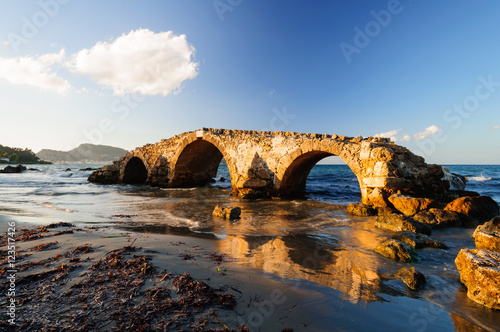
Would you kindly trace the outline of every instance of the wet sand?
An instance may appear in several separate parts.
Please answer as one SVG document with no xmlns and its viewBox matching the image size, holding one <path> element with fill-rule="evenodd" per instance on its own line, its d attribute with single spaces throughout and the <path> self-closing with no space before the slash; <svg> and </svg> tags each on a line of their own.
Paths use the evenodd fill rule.
<svg viewBox="0 0 500 332">
<path fill-rule="evenodd" d="M 2 279 L 0 283 L 3 294 L 1 300 L 3 329 L 9 329 L 7 311 L 8 297 L 4 295 L 9 287 L 5 239 L 9 222 L 15 221 L 17 236 L 23 235 L 22 229 L 33 231 L 34 239 L 17 239 L 16 244 L 15 280 L 16 304 L 15 321 L 24 331 L 57 329 L 86 330 L 116 330 L 120 329 L 177 331 L 182 330 L 288 331 L 385 331 L 389 330 L 424 331 L 483 330 L 467 320 L 449 313 L 440 306 L 410 293 L 406 296 L 388 291 L 367 302 L 346 300 L 345 292 L 300 278 L 290 279 L 278 277 L 242 263 L 236 255 L 231 256 L 222 252 L 229 238 L 217 240 L 180 236 L 129 232 L 103 227 L 61 227 L 44 229 L 39 226 L 25 223 L 26 219 L 16 219 L 2 217 L 0 230 L 2 235 Z"/>
</svg>

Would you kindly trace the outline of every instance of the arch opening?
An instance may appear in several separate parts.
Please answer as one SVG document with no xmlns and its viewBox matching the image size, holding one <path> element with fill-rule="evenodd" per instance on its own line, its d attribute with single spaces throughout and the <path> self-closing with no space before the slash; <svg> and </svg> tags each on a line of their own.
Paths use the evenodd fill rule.
<svg viewBox="0 0 500 332">
<path fill-rule="evenodd" d="M 133 157 L 127 163 L 124 170 L 124 174 L 122 182 L 128 184 L 142 184 L 146 183 L 148 176 L 148 172 L 142 160 L 137 157 Z"/>
<path fill-rule="evenodd" d="M 358 179 L 356 175 L 349 166 L 339 157 L 331 153 L 320 151 L 311 151 L 300 156 L 293 161 L 284 173 L 279 190 L 280 197 L 291 197 L 304 196 L 307 188 L 307 194 L 318 194 L 334 201 L 343 202 L 358 202 L 361 198 L 361 192 Z M 328 157 L 332 158 L 327 159 L 328 163 L 319 165 L 312 173 L 313 168 L 322 160 Z M 309 185 L 306 186 L 309 177 Z"/>
<path fill-rule="evenodd" d="M 174 168 L 170 186 L 177 187 L 190 187 L 203 186 L 211 182 L 217 175 L 218 167 L 221 162 L 223 155 L 215 145 L 209 142 L 199 139 L 187 145 L 179 156 Z"/>
</svg>

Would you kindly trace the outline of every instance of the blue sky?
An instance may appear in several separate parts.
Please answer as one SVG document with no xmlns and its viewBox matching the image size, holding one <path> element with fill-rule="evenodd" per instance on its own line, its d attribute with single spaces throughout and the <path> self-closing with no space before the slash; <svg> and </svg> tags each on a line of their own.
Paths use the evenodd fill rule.
<svg viewBox="0 0 500 332">
<path fill-rule="evenodd" d="M 0 101 L 1 117 L 0 144 L 39 150 L 45 148 L 68 150 L 83 142 L 112 145 L 129 149 L 203 127 L 328 133 L 352 136 L 388 136 L 434 163 L 479 163 L 500 164 L 500 25 L 498 19 L 500 4 L 496 1 L 333 1 L 249 0 L 103 1 L 40 0 L 36 1 L 0 1 Z"/>
</svg>

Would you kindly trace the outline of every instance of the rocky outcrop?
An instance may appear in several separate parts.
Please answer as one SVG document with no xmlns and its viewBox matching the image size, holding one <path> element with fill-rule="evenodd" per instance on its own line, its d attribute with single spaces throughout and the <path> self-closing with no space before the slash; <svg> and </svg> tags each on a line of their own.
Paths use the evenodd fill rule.
<svg viewBox="0 0 500 332">
<path fill-rule="evenodd" d="M 389 239 L 381 243 L 375 247 L 374 251 L 380 254 L 385 257 L 393 259 L 397 261 L 409 262 L 417 260 L 415 256 L 413 250 L 409 246 L 402 242 L 398 240 L 393 239 Z"/>
<path fill-rule="evenodd" d="M 500 215 L 500 211 L 499 206 L 491 197 L 487 196 L 481 196 L 473 197 L 467 196 L 458 198 L 447 204 L 444 211 L 450 211 L 457 212 L 463 215 L 468 217 L 477 224 L 485 222 L 496 216 Z"/>
<path fill-rule="evenodd" d="M 461 216 L 458 212 L 444 210 L 442 209 L 432 208 L 427 211 L 422 211 L 412 217 L 419 222 L 429 225 L 432 229 L 447 227 L 460 227 L 463 225 Z"/>
<path fill-rule="evenodd" d="M 459 253 L 455 261 L 458 270 L 460 274 L 461 281 L 467 288 L 467 296 L 476 302 L 490 308 L 500 310 L 500 253 L 477 249 L 462 249 Z"/>
<path fill-rule="evenodd" d="M 412 232 L 405 231 L 403 232 L 399 232 L 393 235 L 392 238 L 400 241 L 408 245 L 414 249 L 421 249 L 427 247 L 445 249 L 449 248 L 445 244 L 438 241 L 436 241 L 425 235 L 412 233 Z"/>
<path fill-rule="evenodd" d="M 27 170 L 28 169 L 24 166 L 22 165 L 18 165 L 16 166 L 8 166 L 6 167 L 2 170 L 0 170 L 0 173 L 20 173 Z"/>
<path fill-rule="evenodd" d="M 349 213 L 356 216 L 373 216 L 377 215 L 377 210 L 369 206 L 368 206 L 361 204 L 349 204 L 347 208 L 348 213 Z"/>
<path fill-rule="evenodd" d="M 396 272 L 395 277 L 400 278 L 410 289 L 415 291 L 422 288 L 426 284 L 426 280 L 424 274 L 416 270 L 415 267 L 404 267 Z"/>
<path fill-rule="evenodd" d="M 415 233 L 421 233 L 429 235 L 431 234 L 431 228 L 427 225 L 419 222 L 410 217 L 395 213 L 385 213 L 385 214 L 377 216 L 375 220 L 375 227 L 390 230 L 396 232 L 405 231 L 409 231 Z"/>
<path fill-rule="evenodd" d="M 217 205 L 213 211 L 212 214 L 215 216 L 224 218 L 229 219 L 236 219 L 240 218 L 241 212 L 241 208 L 239 207 L 226 207 Z"/>
<path fill-rule="evenodd" d="M 404 214 L 408 216 L 412 216 L 423 210 L 429 209 L 434 202 L 433 200 L 426 198 L 418 198 L 404 195 L 400 194 L 394 194 L 389 197 L 389 200 L 397 210 Z"/>
</svg>

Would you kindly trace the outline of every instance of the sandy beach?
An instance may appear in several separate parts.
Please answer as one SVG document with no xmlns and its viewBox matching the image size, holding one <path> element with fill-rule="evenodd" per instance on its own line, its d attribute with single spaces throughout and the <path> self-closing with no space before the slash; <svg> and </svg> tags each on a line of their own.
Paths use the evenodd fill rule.
<svg viewBox="0 0 500 332">
<path fill-rule="evenodd" d="M 182 237 L 132 233 L 101 227 L 36 226 L 16 221 L 16 259 L 12 267 L 8 267 L 6 251 L 2 251 L 2 276 L 14 275 L 15 279 L 2 279 L 2 294 L 10 285 L 14 286 L 17 303 L 14 314 L 6 317 L 4 309 L 1 329 L 14 330 L 8 321 L 14 319 L 19 331 L 94 330 L 163 330 L 168 331 L 187 330 L 284 331 L 306 327 L 310 330 L 322 330 L 321 323 L 315 320 L 315 316 L 308 307 L 308 303 L 316 301 L 314 292 L 308 292 L 291 283 L 285 284 L 253 269 L 242 268 L 225 255 L 218 253 L 212 241 Z M 6 248 L 6 225 L 14 220 L 4 218 L 2 224 L 2 247 Z M 2 307 L 6 309 L 8 298 L 3 296 Z"/>
<path fill-rule="evenodd" d="M 484 330 L 470 321 L 443 309 L 438 301 L 423 301 L 417 293 L 385 295 L 363 300 L 372 291 L 363 288 L 368 284 L 361 280 L 361 291 L 354 289 L 359 281 L 351 279 L 350 285 L 325 287 L 302 277 L 284 278 L 247 265 L 243 259 L 220 252 L 227 239 L 215 240 L 182 236 L 127 232 L 108 227 L 30 224 L 12 217 L 2 216 L 2 259 L 2 295 L 14 288 L 15 309 L 8 308 L 11 296 L 3 296 L 1 300 L 2 312 L 1 329 L 7 331 L 57 331 L 61 330 L 94 331 L 130 330 L 143 331 L 279 331 L 380 330 L 395 329 L 413 331 L 452 330 Z M 15 238 L 16 261 L 9 267 L 6 243 L 9 223 L 16 225 Z M 362 279 L 367 276 L 351 267 L 351 271 L 338 271 L 338 273 L 352 273 Z M 405 287 L 396 280 L 391 282 L 396 289 Z M 346 294 L 347 288 L 360 294 Z M 15 322 L 17 330 L 8 323 Z M 391 312 L 391 317 L 386 316 L 385 312 Z M 436 291 L 446 291 L 446 287 Z"/>
</svg>

